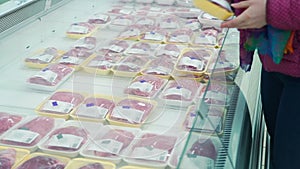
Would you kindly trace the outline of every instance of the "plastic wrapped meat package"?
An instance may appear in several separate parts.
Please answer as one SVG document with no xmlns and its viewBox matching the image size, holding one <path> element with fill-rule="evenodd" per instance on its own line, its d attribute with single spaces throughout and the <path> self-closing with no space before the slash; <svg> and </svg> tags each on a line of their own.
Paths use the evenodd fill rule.
<svg viewBox="0 0 300 169">
<path fill-rule="evenodd" d="M 188 28 L 180 28 L 182 29 L 178 29 L 173 31 L 169 34 L 167 39 L 167 43 L 184 44 L 190 44 L 194 33 L 192 29 Z"/>
<path fill-rule="evenodd" d="M 110 162 L 103 161 L 90 159 L 82 158 L 75 158 L 70 161 L 65 168 L 66 169 L 114 169 L 116 168 L 115 164 L 114 164 Z"/>
<path fill-rule="evenodd" d="M 204 102 L 209 105 L 216 106 L 225 107 L 229 105 L 231 97 L 230 98 L 232 91 L 232 85 L 219 83 L 209 83 L 208 87 L 207 89 L 207 85 L 202 84 L 201 89 L 199 92 L 199 99 L 203 99 Z"/>
<path fill-rule="evenodd" d="M 128 26 L 128 27 L 124 29 L 126 30 L 121 31 L 117 38 L 117 39 L 126 40 L 138 40 L 142 32 L 144 32 L 145 28 L 144 26 L 138 25 L 133 25 L 135 24 Z"/>
<path fill-rule="evenodd" d="M 197 19 L 197 18 L 202 12 L 201 10 L 197 8 L 183 7 L 170 7 L 170 8 L 166 10 L 166 14 L 167 13 L 171 15 L 174 15 L 180 18 L 187 19 Z"/>
<path fill-rule="evenodd" d="M 160 77 L 165 79 L 169 79 L 171 76 L 171 72 L 173 71 L 175 63 L 174 59 L 171 58 L 167 56 L 162 56 L 151 60 L 147 67 L 143 69 L 141 73 L 144 75 L 151 75 Z"/>
<path fill-rule="evenodd" d="M 68 119 L 72 111 L 80 104 L 84 101 L 85 97 L 83 94 L 70 91 L 64 91 L 61 90 L 54 92 L 51 96 L 44 100 L 35 110 L 39 113 L 38 114 L 52 117 Z"/>
<path fill-rule="evenodd" d="M 154 2 L 154 0 L 135 0 L 137 4 L 138 3 L 145 3 L 150 4 Z"/>
<path fill-rule="evenodd" d="M 130 127 L 136 127 L 136 128 L 140 127 L 144 124 L 154 111 L 155 107 L 156 108 L 157 104 L 155 101 L 151 100 L 146 100 L 132 97 L 128 97 L 128 98 L 121 99 L 116 105 L 112 112 L 113 113 L 108 114 L 106 118 L 111 125 L 116 125 Z"/>
<path fill-rule="evenodd" d="M 162 29 L 166 29 L 169 30 L 167 29 L 173 30 L 171 29 L 176 29 L 180 28 L 180 24 L 181 22 L 180 18 L 174 15 L 162 15 L 161 14 L 160 19 L 158 22 L 158 27 Z"/>
<path fill-rule="evenodd" d="M 224 122 L 226 113 L 226 109 L 221 107 L 212 107 L 214 106 L 209 107 L 208 112 L 204 112 L 207 114 L 202 117 L 201 117 L 197 114 L 196 107 L 197 106 L 193 105 L 188 108 L 185 119 L 183 123 L 183 128 L 188 131 L 189 130 L 205 133 L 213 135 L 219 135 L 223 133 Z"/>
<path fill-rule="evenodd" d="M 135 19 L 133 15 L 120 15 L 122 16 L 117 16 L 113 19 L 112 20 L 109 25 L 108 25 L 110 29 L 118 31 L 123 30 L 128 26 L 132 25 L 134 23 L 134 19 Z"/>
<path fill-rule="evenodd" d="M 26 66 L 30 67 L 31 68 L 43 68 L 54 62 L 62 55 L 63 51 L 56 49 L 58 48 L 52 47 L 48 47 L 48 48 L 37 51 L 31 54 L 27 57 L 26 57 L 24 61 Z"/>
<path fill-rule="evenodd" d="M 153 55 L 155 50 L 159 47 L 159 44 L 157 43 L 152 43 L 140 41 L 138 42 L 132 43 L 131 45 L 125 52 L 126 55 L 140 55 L 149 56 Z"/>
<path fill-rule="evenodd" d="M 106 12 L 111 15 L 119 16 L 124 15 L 122 16 L 126 15 L 130 15 L 134 14 L 134 11 L 132 9 L 124 7 L 125 6 L 120 7 L 114 7 L 108 11 Z"/>
<path fill-rule="evenodd" d="M 69 67 L 65 65 L 59 64 L 51 64 L 45 68 L 42 69 L 37 73 L 28 78 L 26 83 L 28 87 L 34 89 L 38 90 L 53 91 L 55 90 L 62 84 L 73 74 L 74 70 L 74 68 Z"/>
<path fill-rule="evenodd" d="M 223 21 L 224 20 L 219 20 L 219 19 L 205 12 L 202 13 L 202 14 L 198 16 L 198 19 L 201 24 L 202 24 L 203 28 L 203 29 L 210 28 L 216 29 L 220 31 L 223 30 L 220 27 L 220 26 Z"/>
<path fill-rule="evenodd" d="M 79 48 L 73 48 L 63 54 L 62 56 L 58 61 L 58 63 L 69 66 L 69 67 L 73 67 L 75 70 L 79 70 L 85 61 L 89 59 L 89 57 L 91 57 L 93 56 L 93 52 L 90 51 L 85 49 Z"/>
<path fill-rule="evenodd" d="M 101 123 L 82 121 L 72 120 L 68 120 L 63 124 L 57 127 L 46 135 L 39 145 L 39 149 L 45 153 L 53 154 L 56 155 L 60 155 L 68 157 L 75 157 L 78 155 L 82 148 L 87 142 L 89 137 L 94 137 L 97 133 L 97 132 L 101 131 L 103 124 Z"/>
<path fill-rule="evenodd" d="M 141 75 L 143 76 L 138 76 L 133 79 L 124 91 L 125 94 L 133 95 L 135 96 L 149 98 L 154 98 L 163 88 L 166 84 L 167 83 L 167 79 L 165 79 L 152 75 Z"/>
<path fill-rule="evenodd" d="M 103 122 L 105 119 L 106 115 L 112 112 L 112 111 L 115 106 L 115 102 L 113 97 L 112 96 L 100 95 L 94 95 L 92 96 L 86 97 L 84 101 L 76 108 L 76 110 L 71 113 L 71 117 L 74 119 L 90 121 Z"/>
<path fill-rule="evenodd" d="M 75 41 L 74 45 L 73 43 L 73 48 L 81 49 L 85 50 L 89 50 L 90 51 L 94 50 L 97 44 L 97 40 L 96 37 L 85 37 L 81 38 Z"/>
<path fill-rule="evenodd" d="M 51 168 L 60 169 L 64 169 L 70 160 L 70 159 L 66 157 L 53 155 L 36 152 L 37 153 L 33 153 L 25 157 L 16 167 L 16 169 L 37 169 L 46 168 L 50 169 Z"/>
<path fill-rule="evenodd" d="M 23 119 L 25 118 L 19 115 L 15 115 L 10 113 L 4 112 L 0 112 L 0 125 L 1 123 L 0 130 L 0 136 L 5 132 L 9 130 L 11 128 L 17 124 Z"/>
<path fill-rule="evenodd" d="M 107 75 L 111 72 L 113 66 L 117 64 L 122 58 L 122 56 L 121 54 L 107 53 L 105 54 L 97 54 L 93 56 L 82 65 L 83 70 L 86 72 L 94 74 Z"/>
<path fill-rule="evenodd" d="M 80 155 L 87 158 L 97 159 L 109 161 L 115 163 L 119 163 L 125 155 L 124 153 L 129 146 L 130 145 L 141 130 L 136 128 L 121 127 L 115 126 L 105 125 L 101 130 L 94 138 L 90 138 L 89 142 L 87 143 L 85 147 L 81 150 Z"/>
<path fill-rule="evenodd" d="M 192 7 L 193 5 L 193 0 L 176 0 L 176 4 L 180 6 L 187 7 Z"/>
<path fill-rule="evenodd" d="M 147 56 L 133 55 L 128 55 L 128 56 L 119 61 L 112 69 L 112 70 L 114 73 L 114 75 L 124 77 L 133 77 L 135 76 L 142 71 L 142 69 L 146 66 L 149 61 L 149 59 Z"/>
<path fill-rule="evenodd" d="M 38 147 L 39 142 L 44 138 L 46 134 L 47 134 L 54 129 L 54 127 L 61 125 L 64 121 L 65 120 L 60 119 L 56 119 L 48 117 L 40 116 L 35 116 L 31 117 L 28 117 L 21 122 L 23 123 L 20 123 L 1 136 L 0 140 L 0 144 L 4 146 L 12 146 L 14 147 L 26 149 L 32 152 L 36 150 Z"/>
<path fill-rule="evenodd" d="M 178 106 L 182 107 L 186 107 L 192 104 L 193 103 L 196 96 L 200 89 L 200 84 L 199 82 L 195 80 L 182 78 L 177 78 L 179 79 L 171 80 L 169 81 L 163 91 L 160 93 L 159 98 L 162 101 L 167 105 L 174 106 L 178 107 Z"/>
<path fill-rule="evenodd" d="M 100 54 L 107 55 L 113 55 L 117 54 L 118 55 L 122 55 L 124 51 L 128 49 L 130 45 L 130 42 L 125 40 L 111 40 L 113 41 L 109 42 L 108 46 L 102 46 L 98 49 L 97 50 L 96 52 Z"/>
<path fill-rule="evenodd" d="M 71 24 L 66 32 L 66 36 L 73 39 L 78 39 L 84 37 L 91 36 L 96 32 L 98 28 L 97 25 L 86 22 L 79 22 Z"/>
<path fill-rule="evenodd" d="M 99 13 L 96 13 L 90 17 L 89 16 L 88 23 L 92 24 L 103 25 L 104 25 L 110 22 L 111 20 L 111 19 L 110 15 L 103 13 L 97 12 Z"/>
<path fill-rule="evenodd" d="M 200 30 L 202 26 L 201 26 L 200 22 L 196 19 L 188 19 L 183 22 L 183 27 L 185 28 L 189 28 L 195 32 Z"/>
<path fill-rule="evenodd" d="M 131 144 L 129 148 L 125 158 L 124 157 L 124 161 L 131 165 L 136 165 L 148 167 L 163 168 L 167 166 L 167 163 L 171 154 L 179 139 L 178 136 L 173 135 L 166 133 L 163 134 L 159 133 L 155 133 L 146 131 L 142 131 L 140 135 L 136 137 L 135 141 Z"/>
<path fill-rule="evenodd" d="M 170 58 L 173 58 L 177 60 L 177 59 L 180 55 L 182 51 L 185 47 L 186 46 L 174 44 L 162 44 L 156 49 L 155 54 L 155 56 L 158 57 L 162 57 L 166 56 Z"/>
<path fill-rule="evenodd" d="M 185 51 L 183 51 L 177 62 L 175 66 L 175 70 L 182 73 L 189 74 L 202 75 L 206 72 L 209 62 L 214 55 L 215 53 L 214 49 L 210 49 L 203 47 L 201 48 L 195 48 L 185 49 Z"/>
<path fill-rule="evenodd" d="M 221 142 L 218 137 L 210 136 L 211 135 L 198 134 L 194 134 L 189 138 L 188 143 L 184 142 L 178 146 L 176 148 L 173 152 L 170 158 L 169 165 L 172 169 L 177 168 L 182 169 L 191 168 L 210 169 L 215 167 L 215 163 L 217 158 L 219 149 L 223 147 L 222 146 Z M 185 152 L 181 159 L 180 166 L 178 166 L 181 155 L 185 144 L 187 144 L 187 147 Z"/>
<path fill-rule="evenodd" d="M 221 37 L 221 33 L 218 30 L 211 28 L 207 29 L 204 29 L 198 32 L 200 33 L 194 33 L 193 39 L 191 45 L 194 46 L 207 46 L 205 45 L 214 46 L 218 46 L 219 42 L 218 41 L 220 35 Z"/>
<path fill-rule="evenodd" d="M 148 27 L 150 28 L 155 26 L 156 25 L 156 21 L 155 17 L 143 16 L 145 17 L 141 17 L 137 19 L 136 20 L 134 24 L 135 25 L 139 26 Z"/>
<path fill-rule="evenodd" d="M 139 40 L 143 42 L 156 43 L 165 43 L 167 38 L 168 32 L 167 30 L 156 27 L 151 27 L 153 28 L 149 28 L 144 32 L 142 33 Z"/>
<path fill-rule="evenodd" d="M 28 155 L 29 155 L 30 151 L 23 149 L 14 148 L 10 147 L 4 147 L 0 146 L 0 168 L 3 169 L 10 169 L 15 168 L 17 164 L 21 161 Z"/>
</svg>

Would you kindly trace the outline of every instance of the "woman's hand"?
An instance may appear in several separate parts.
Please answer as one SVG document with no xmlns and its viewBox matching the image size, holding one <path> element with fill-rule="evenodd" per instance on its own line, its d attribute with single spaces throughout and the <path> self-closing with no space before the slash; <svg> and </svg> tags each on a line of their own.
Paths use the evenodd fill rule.
<svg viewBox="0 0 300 169">
<path fill-rule="evenodd" d="M 260 28 L 266 25 L 266 1 L 268 0 L 246 0 L 238 3 L 231 4 L 232 7 L 236 9 L 245 9 L 240 15 L 233 19 L 228 21 L 224 21 L 221 25 L 222 28 L 234 28 L 243 29 Z"/>
</svg>

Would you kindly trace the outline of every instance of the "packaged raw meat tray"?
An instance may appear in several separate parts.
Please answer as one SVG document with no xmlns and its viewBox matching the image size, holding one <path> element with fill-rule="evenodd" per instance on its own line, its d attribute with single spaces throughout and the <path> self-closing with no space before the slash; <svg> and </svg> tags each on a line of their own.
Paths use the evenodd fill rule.
<svg viewBox="0 0 300 169">
<path fill-rule="evenodd" d="M 138 55 L 149 56 L 153 55 L 155 50 L 156 50 L 158 46 L 159 48 L 159 44 L 157 43 L 151 43 L 145 42 L 139 41 L 141 42 L 136 42 L 132 44 L 131 45 L 125 52 L 126 55 Z"/>
<path fill-rule="evenodd" d="M 85 37 L 81 38 L 75 41 L 73 45 L 72 44 L 73 48 L 74 48 L 86 50 L 90 50 L 90 51 L 94 50 L 97 44 L 97 40 L 96 37 Z"/>
<path fill-rule="evenodd" d="M 181 29 L 177 29 L 169 33 L 168 37 L 167 38 L 166 43 L 182 44 L 187 45 L 191 43 L 192 38 L 194 34 L 193 30 L 189 28 L 179 28 Z"/>
<path fill-rule="evenodd" d="M 114 55 L 118 55 L 123 54 L 124 51 L 128 48 L 129 48 L 131 42 L 132 44 L 132 42 L 124 40 L 111 40 L 113 41 L 109 42 L 108 46 L 102 46 L 96 51 L 98 54 L 109 55 L 113 56 Z"/>
<path fill-rule="evenodd" d="M 134 40 L 132 41 L 138 40 L 140 36 L 145 29 L 145 27 L 141 25 L 133 25 L 135 24 L 128 26 L 128 27 L 124 29 L 126 30 L 121 31 L 117 38 L 117 39 L 126 40 Z"/>
<path fill-rule="evenodd" d="M 141 75 L 143 76 L 138 76 L 133 79 L 124 91 L 125 94 L 133 95 L 135 96 L 149 98 L 154 98 L 163 88 L 166 84 L 168 80 L 152 75 Z"/>
<path fill-rule="evenodd" d="M 37 73 L 28 78 L 26 83 L 28 87 L 33 89 L 40 90 L 50 91 L 54 91 L 70 77 L 74 72 L 75 71 L 74 68 L 61 64 L 54 63 L 49 65 L 45 68 L 42 69 Z"/>
<path fill-rule="evenodd" d="M 15 169 L 39 169 L 46 168 L 50 169 L 51 168 L 60 169 L 64 169 L 70 160 L 70 159 L 66 157 L 53 155 L 41 153 L 35 152 L 37 153 L 33 153 L 27 156 L 19 163 Z"/>
<path fill-rule="evenodd" d="M 83 94 L 70 91 L 64 91 L 60 90 L 62 91 L 57 91 L 55 92 L 49 97 L 40 104 L 35 110 L 39 113 L 38 114 L 52 117 L 68 119 L 70 114 L 76 107 L 84 101 L 85 97 Z"/>
<path fill-rule="evenodd" d="M 24 61 L 26 66 L 32 68 L 40 68 L 40 69 L 45 67 L 49 65 L 49 64 L 54 62 L 62 55 L 63 51 L 59 50 L 54 47 L 48 47 L 48 48 L 37 51 L 31 54 L 27 57 L 26 57 Z"/>
<path fill-rule="evenodd" d="M 151 28 L 147 28 L 147 30 L 142 33 L 139 39 L 139 40 L 143 42 L 154 43 L 165 43 L 168 35 L 168 31 L 164 29 L 157 27 L 149 27 Z"/>
<path fill-rule="evenodd" d="M 224 121 L 225 119 L 226 109 L 221 107 L 212 107 L 214 106 L 209 107 L 208 112 L 204 112 L 207 114 L 203 117 L 199 117 L 201 116 L 197 113 L 196 106 L 194 105 L 190 106 L 189 106 L 188 110 L 187 110 L 185 119 L 183 123 L 183 128 L 186 130 L 190 130 L 213 135 L 219 135 L 223 133 Z M 195 117 L 198 116 L 198 118 Z"/>
<path fill-rule="evenodd" d="M 35 116 L 31 117 L 28 117 L 21 123 L 17 125 L 4 134 L 0 137 L 0 144 L 6 146 L 12 146 L 14 147 L 26 149 L 32 152 L 38 149 L 38 144 L 46 135 L 47 134 L 55 128 L 53 127 L 60 125 L 65 120 L 60 119 L 56 119 L 48 117 L 40 116 Z"/>
<path fill-rule="evenodd" d="M 208 28 L 210 29 L 203 29 L 197 33 L 195 33 L 192 39 L 191 45 L 194 46 L 210 46 L 217 47 L 219 43 L 218 42 L 219 36 L 221 36 L 221 33 L 217 30 L 213 28 Z"/>
<path fill-rule="evenodd" d="M 210 136 L 211 135 L 196 134 L 192 134 L 188 141 L 189 142 L 181 142 L 184 144 L 179 144 L 174 150 L 172 154 L 168 163 L 169 166 L 173 169 L 199 168 L 200 165 L 202 169 L 210 169 L 215 167 L 215 163 L 217 159 L 219 149 L 222 147 L 221 142 L 218 137 Z M 186 144 L 187 144 L 186 150 L 183 155 L 181 161 L 180 166 L 178 166 L 180 157 L 181 157 L 183 149 Z"/>
<path fill-rule="evenodd" d="M 113 73 L 117 76 L 128 77 L 134 77 L 139 73 L 141 72 L 144 67 L 146 67 L 150 59 L 146 56 L 140 55 L 128 55 L 118 62 L 112 69 Z"/>
<path fill-rule="evenodd" d="M 57 127 L 46 135 L 43 140 L 42 139 L 39 145 L 38 145 L 40 150 L 46 153 L 65 156 L 68 157 L 72 157 L 72 158 L 77 156 L 82 148 L 87 142 L 89 137 L 94 138 L 97 133 L 97 132 L 101 131 L 103 124 L 94 122 L 80 121 L 68 120 L 63 124 Z"/>
<path fill-rule="evenodd" d="M 70 25 L 70 26 L 66 32 L 66 36 L 73 39 L 79 39 L 79 38 L 91 36 L 96 32 L 98 28 L 96 24 L 92 24 L 88 22 L 77 22 L 79 23 L 74 23 Z"/>
<path fill-rule="evenodd" d="M 160 45 L 159 45 L 155 52 L 155 56 L 158 57 L 162 57 L 166 56 L 170 58 L 173 58 L 177 60 L 177 59 L 180 55 L 184 48 L 185 48 L 187 47 L 183 45 L 171 44 L 162 44 Z"/>
<path fill-rule="evenodd" d="M 30 151 L 23 149 L 8 147 L 0 146 L 0 164 L 1 164 L 0 168 L 5 169 L 11 169 L 16 167 L 18 163 L 24 159 L 28 154 L 29 156 Z"/>
<path fill-rule="evenodd" d="M 119 31 L 123 30 L 128 26 L 132 25 L 134 22 L 134 16 L 132 15 L 122 15 L 118 16 L 113 19 L 112 20 L 108 26 L 111 30 L 114 30 Z"/>
<path fill-rule="evenodd" d="M 207 67 L 211 58 L 215 55 L 213 47 L 212 49 L 204 47 L 200 48 L 192 48 L 186 49 L 182 52 L 180 57 L 179 57 L 175 66 L 175 70 L 184 74 L 190 74 L 199 75 L 203 75 L 207 69 Z"/>
<path fill-rule="evenodd" d="M 94 24 L 103 25 L 104 25 L 111 21 L 111 19 L 110 15 L 103 13 L 99 13 L 101 12 L 97 13 L 96 13 L 90 17 L 89 16 L 88 23 Z"/>
<path fill-rule="evenodd" d="M 141 74 L 146 75 L 151 75 L 159 77 L 165 79 L 169 79 L 174 68 L 175 63 L 175 59 L 168 57 L 170 56 L 164 55 L 162 55 L 158 57 L 151 60 L 147 66 L 142 70 Z"/>
<path fill-rule="evenodd" d="M 102 122 L 104 121 L 107 114 L 111 113 L 113 109 L 115 106 L 115 101 L 113 97 L 112 96 L 104 95 L 95 95 L 87 97 L 86 97 L 84 101 L 72 112 L 70 116 L 74 119 L 81 120 L 89 121 Z"/>
<path fill-rule="evenodd" d="M 93 56 L 93 52 L 90 51 L 82 48 L 73 48 L 66 52 L 65 52 L 57 62 L 61 64 L 66 65 L 75 69 L 75 70 L 79 70 L 84 63 L 86 61 L 91 57 Z"/>
<path fill-rule="evenodd" d="M 131 144 L 129 148 L 125 158 L 124 157 L 124 161 L 131 165 L 136 165 L 148 167 L 162 168 L 167 166 L 167 162 L 173 150 L 176 145 L 178 140 L 177 136 L 165 134 L 148 132 L 149 131 L 143 131 L 140 135 L 136 137 L 135 141 Z"/>
<path fill-rule="evenodd" d="M 171 80 L 169 81 L 163 91 L 160 93 L 159 98 L 162 101 L 167 105 L 171 106 L 182 107 L 186 107 L 192 104 L 200 88 L 200 83 L 197 81 L 192 79 L 178 78 L 179 79 Z"/>
<path fill-rule="evenodd" d="M 157 104 L 155 101 L 151 100 L 141 99 L 132 97 L 128 97 L 128 98 L 121 99 L 116 105 L 112 112 L 113 113 L 108 114 L 106 117 L 109 123 L 113 125 L 117 125 L 131 127 L 141 127 L 146 121 L 154 110 Z"/>
<path fill-rule="evenodd" d="M 114 169 L 116 168 L 115 164 L 109 162 L 97 160 L 82 158 L 74 158 L 76 159 L 72 159 L 67 165 L 65 169 Z"/>
<path fill-rule="evenodd" d="M 25 118 L 19 115 L 16 115 L 5 112 L 0 112 L 0 125 L 1 123 L 0 130 L 0 136 L 5 132 L 17 124 L 23 119 Z"/>
<path fill-rule="evenodd" d="M 98 133 L 98 135 L 93 138 L 90 138 L 89 141 L 82 150 L 81 149 L 80 155 L 87 158 L 99 159 L 113 162 L 114 163 L 119 163 L 125 155 L 124 153 L 129 146 L 133 141 L 136 136 L 142 130 L 135 128 L 122 127 L 110 125 L 106 125 L 100 130 L 102 131 Z"/>
<path fill-rule="evenodd" d="M 94 55 L 87 60 L 87 61 L 83 63 L 82 67 L 84 71 L 89 73 L 103 75 L 107 75 L 112 72 L 112 67 L 115 66 L 122 58 L 124 56 L 120 53 L 116 53 L 108 52 L 110 53 L 102 54 L 98 54 Z"/>
</svg>

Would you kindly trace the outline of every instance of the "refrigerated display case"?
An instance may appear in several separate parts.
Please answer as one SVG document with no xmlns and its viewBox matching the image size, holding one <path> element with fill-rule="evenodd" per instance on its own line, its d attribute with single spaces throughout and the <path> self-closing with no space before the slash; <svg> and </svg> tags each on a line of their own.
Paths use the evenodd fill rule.
<svg viewBox="0 0 300 169">
<path fill-rule="evenodd" d="M 142 122 L 142 125 L 128 125 L 133 119 L 124 118 L 128 123 L 123 123 L 124 119 L 120 122 L 112 123 L 110 118 L 100 122 L 106 125 L 119 125 L 129 127 L 140 127 L 144 131 L 169 135 L 179 133 L 176 145 L 164 159 L 169 159 L 163 163 L 149 163 L 138 160 L 133 160 L 127 156 L 116 165 L 117 168 L 125 168 L 129 164 L 139 166 L 161 168 L 219 168 L 230 169 L 257 168 L 260 153 L 258 145 L 261 141 L 262 120 L 260 112 L 259 89 L 257 72 L 260 66 L 250 74 L 246 74 L 238 69 L 238 30 L 223 30 L 223 34 L 213 45 L 201 44 L 186 45 L 185 43 L 180 43 L 180 49 L 185 48 L 180 55 L 173 51 L 163 53 L 178 57 L 174 64 L 178 71 L 169 76 L 159 76 L 163 81 L 163 86 L 168 86 L 165 81 L 171 82 L 170 76 L 178 82 L 182 79 L 192 79 L 201 85 L 198 90 L 189 94 L 197 94 L 193 100 L 176 102 L 164 99 L 168 95 L 158 96 L 164 92 L 170 92 L 167 87 L 152 98 L 146 97 L 146 101 L 154 105 L 155 111 L 148 116 L 135 121 Z M 27 56 L 32 56 L 35 52 L 54 47 L 63 53 L 70 51 L 78 42 L 78 36 L 71 36 L 66 32 L 71 29 L 78 31 L 83 27 L 71 27 L 74 22 L 77 26 L 97 14 L 98 19 L 113 8 L 122 10 L 124 15 L 131 11 L 137 12 L 136 17 L 140 17 L 150 10 L 152 17 L 158 19 L 166 11 L 189 20 L 189 25 L 196 16 L 189 18 L 190 14 L 186 9 L 193 14 L 199 10 L 190 7 L 191 0 L 184 6 L 157 5 L 156 1 L 149 3 L 142 7 L 138 2 L 103 1 L 89 0 L 84 1 L 76 0 L 31 0 L 18 2 L 12 0 L 1 5 L 6 5 L 0 16 L 0 46 L 1 50 L 0 65 L 1 75 L 0 88 L 0 111 L 23 115 L 46 115 L 36 110 L 58 90 L 79 92 L 86 96 L 93 96 L 99 94 L 109 96 L 115 100 L 121 100 L 129 96 L 124 92 L 131 84 L 131 89 L 137 89 L 132 84 L 136 75 L 131 73 L 123 73 L 115 74 L 115 72 L 92 69 L 84 69 L 92 59 L 98 58 L 95 54 L 88 60 L 74 69 L 74 73 L 58 86 L 44 90 L 28 83 L 29 77 L 39 77 L 48 70 L 31 67 L 25 64 Z M 97 46 L 94 50 L 100 51 L 101 47 L 107 47 L 123 30 L 117 25 L 104 24 L 95 26 L 96 31 L 88 35 L 96 38 Z M 194 70 L 183 68 L 183 62 L 192 68 L 197 62 L 191 62 L 194 58 L 188 58 L 188 50 L 195 51 L 199 48 L 215 52 L 215 58 L 209 60 L 206 67 L 195 73 Z M 167 41 L 150 31 L 142 36 L 150 38 L 151 45 L 150 52 Z M 114 57 L 118 58 L 115 62 L 122 60 L 118 55 L 119 47 L 114 43 Z M 146 42 L 129 39 L 128 41 L 130 48 L 138 42 Z M 119 114 L 112 112 L 110 116 L 116 119 L 123 117 Z M 69 116 L 65 114 L 64 119 L 75 119 L 72 112 Z M 133 69 L 147 61 L 143 60 L 134 66 L 130 63 Z M 67 59 L 59 62 L 70 64 L 73 59 Z M 213 149 L 214 152 L 203 152 L 203 148 Z M 144 86 L 145 91 L 150 91 L 149 86 Z M 9 3 L 14 3 L 13 7 L 7 8 Z M 130 52 L 142 52 L 137 50 L 130 50 Z M 164 11 L 158 11 L 164 8 L 170 8 Z M 143 24 L 151 24 L 143 20 Z M 159 71 L 167 70 L 160 67 Z M 190 110 L 192 104 L 194 111 Z M 158 44 L 157 39 L 162 40 Z M 81 43 L 81 47 L 87 47 Z M 154 56 L 158 53 L 150 53 Z M 138 57 L 132 60 L 138 61 Z M 180 92 L 184 92 L 181 86 Z M 114 13 L 113 19 L 117 18 Z M 51 74 L 45 75 L 50 78 Z M 174 25 L 169 23 L 168 27 Z"/>
</svg>

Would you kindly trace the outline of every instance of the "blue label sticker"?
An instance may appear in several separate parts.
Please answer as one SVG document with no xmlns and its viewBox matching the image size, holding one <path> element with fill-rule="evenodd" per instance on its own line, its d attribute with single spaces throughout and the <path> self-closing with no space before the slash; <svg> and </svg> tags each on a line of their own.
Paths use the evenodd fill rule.
<svg viewBox="0 0 300 169">
<path fill-rule="evenodd" d="M 96 105 L 93 103 L 88 103 L 87 102 L 86 107 L 92 107 Z"/>
<path fill-rule="evenodd" d="M 122 108 L 126 109 L 130 109 L 130 106 L 122 106 Z"/>
<path fill-rule="evenodd" d="M 55 100 L 53 103 L 52 101 L 52 106 L 58 106 L 58 104 Z"/>
</svg>

